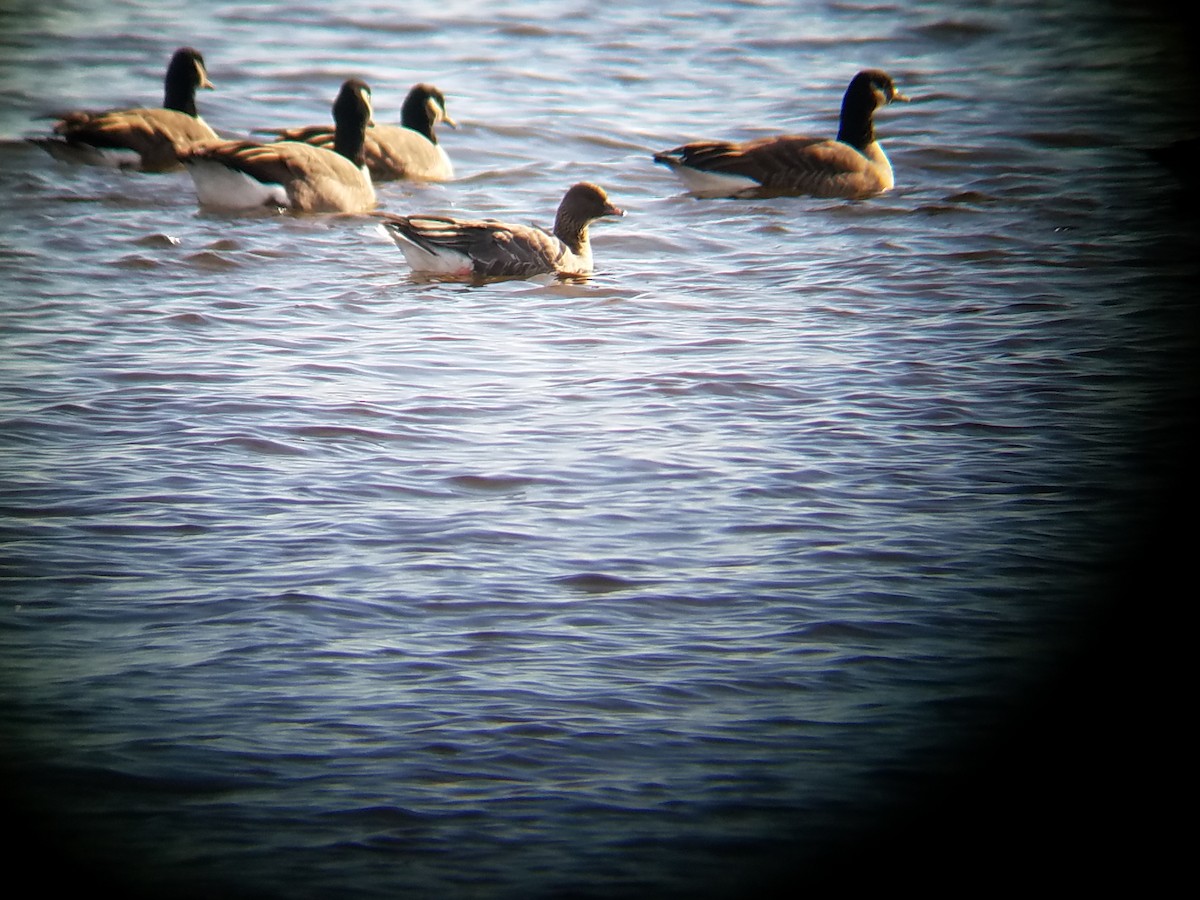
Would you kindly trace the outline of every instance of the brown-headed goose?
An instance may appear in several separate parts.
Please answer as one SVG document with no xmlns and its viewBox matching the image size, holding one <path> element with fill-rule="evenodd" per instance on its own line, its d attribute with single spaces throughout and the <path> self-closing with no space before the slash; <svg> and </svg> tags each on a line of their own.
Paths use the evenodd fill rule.
<svg viewBox="0 0 1200 900">
<path fill-rule="evenodd" d="M 363 160 L 364 133 L 371 120 L 370 87 L 358 78 L 345 81 L 333 105 L 335 134 L 333 150 L 300 142 L 263 143 L 241 140 L 216 142 L 195 146 L 181 157 L 194 182 L 201 208 L 234 211 L 269 207 L 301 212 L 359 213 L 375 207 L 376 194 Z"/>
<path fill-rule="evenodd" d="M 444 148 L 438 142 L 435 129 L 441 121 L 454 128 L 458 125 L 447 113 L 445 95 L 432 84 L 420 83 L 411 88 L 401 109 L 401 126 L 375 125 L 367 130 L 364 149 L 366 164 L 374 181 L 405 180 L 427 182 L 443 182 L 454 179 L 454 168 Z M 326 124 L 271 131 L 281 140 L 299 141 L 325 147 L 332 146 L 335 130 Z"/>
<path fill-rule="evenodd" d="M 198 142 L 216 140 L 219 136 L 196 114 L 195 95 L 197 88 L 212 89 L 202 55 L 194 49 L 185 47 L 174 52 L 166 71 L 163 106 L 102 111 L 74 111 L 50 116 L 57 120 L 51 136 L 26 138 L 56 158 L 68 162 L 146 172 L 164 172 L 180 169 L 178 154 Z"/>
<path fill-rule="evenodd" d="M 910 99 L 897 92 L 891 77 L 878 69 L 859 72 L 850 82 L 843 99 L 838 136 L 835 140 L 793 135 L 767 137 L 739 143 L 719 141 L 694 142 L 654 155 L 654 160 L 671 168 L 693 195 L 713 197 L 753 197 L 804 195 L 832 198 L 864 198 L 893 188 L 894 178 L 891 165 L 875 137 L 873 115 L 878 106 Z"/>
<path fill-rule="evenodd" d="M 475 279 L 525 277 L 546 274 L 586 276 L 594 269 L 587 228 L 592 221 L 607 216 L 623 216 L 625 212 L 610 203 L 604 189 L 585 181 L 570 187 L 559 205 L 552 233 L 535 226 L 505 223 L 493 220 L 466 220 L 427 215 L 405 216 L 382 214 L 384 229 L 400 248 L 412 270 L 423 274 Z"/>
</svg>

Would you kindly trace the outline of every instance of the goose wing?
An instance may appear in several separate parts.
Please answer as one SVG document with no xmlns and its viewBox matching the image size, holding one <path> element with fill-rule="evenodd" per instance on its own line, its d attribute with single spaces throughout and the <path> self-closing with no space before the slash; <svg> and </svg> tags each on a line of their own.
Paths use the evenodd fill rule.
<svg viewBox="0 0 1200 900">
<path fill-rule="evenodd" d="M 279 184 L 285 189 L 292 209 L 305 212 L 353 212 L 364 211 L 374 205 L 375 195 L 370 182 L 354 164 L 337 152 L 299 142 L 262 143 L 236 140 L 207 143 L 194 148 L 184 155 L 185 161 L 217 163 L 246 175 L 263 184 Z"/>
<path fill-rule="evenodd" d="M 367 130 L 365 151 L 368 165 L 373 175 L 381 180 L 396 179 L 439 181 L 448 180 L 453 177 L 453 171 L 443 150 L 423 135 L 409 128 L 385 125 L 378 125 Z"/>
<path fill-rule="evenodd" d="M 332 149 L 334 142 L 335 133 L 333 125 L 309 125 L 291 128 L 263 129 L 262 133 L 274 135 L 277 142 L 283 141 L 300 142 Z"/>
<path fill-rule="evenodd" d="M 404 180 L 444 181 L 453 178 L 453 170 L 441 148 L 416 131 L 401 126 L 377 125 L 366 129 L 364 140 L 364 158 L 373 179 L 379 181 Z M 276 129 L 266 132 L 276 135 L 276 141 L 296 141 L 328 149 L 334 147 L 334 130 L 331 126 L 312 125 L 285 129 Z"/>
<path fill-rule="evenodd" d="M 762 188 L 757 194 L 803 194 L 832 197 L 866 196 L 882 189 L 873 161 L 848 144 L 828 139 L 785 135 L 744 142 L 705 141 L 688 144 L 656 156 L 656 160 L 676 168 L 681 166 L 701 171 L 743 177 L 758 183 Z"/>
<path fill-rule="evenodd" d="M 455 256 L 471 260 L 473 273 L 479 277 L 524 277 L 555 272 L 568 249 L 556 237 L 539 228 L 488 220 L 465 220 L 426 215 L 404 217 L 388 215 L 384 219 L 384 226 L 429 254 L 438 257 Z"/>
<path fill-rule="evenodd" d="M 60 139 L 46 138 L 36 141 L 52 153 L 58 148 L 67 157 L 90 152 L 88 148 L 100 150 L 128 150 L 139 154 L 143 171 L 161 172 L 179 168 L 179 154 L 197 144 L 218 139 L 216 133 L 201 119 L 173 110 L 162 108 L 138 108 L 98 112 L 78 111 L 59 116 L 53 130 Z"/>
</svg>

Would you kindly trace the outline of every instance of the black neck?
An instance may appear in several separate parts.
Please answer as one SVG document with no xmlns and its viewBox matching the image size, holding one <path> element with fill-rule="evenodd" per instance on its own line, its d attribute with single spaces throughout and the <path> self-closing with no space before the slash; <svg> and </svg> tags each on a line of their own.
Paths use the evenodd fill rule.
<svg viewBox="0 0 1200 900">
<path fill-rule="evenodd" d="M 365 163 L 365 123 L 357 124 L 353 126 L 338 123 L 335 129 L 334 150 L 347 158 L 357 166 L 362 167 Z"/>
<path fill-rule="evenodd" d="M 164 107 L 184 113 L 193 117 L 197 116 L 197 110 L 195 102 L 196 84 L 194 70 L 190 71 L 173 65 L 168 71 L 165 81 L 164 90 Z"/>
<path fill-rule="evenodd" d="M 402 107 L 401 116 L 401 124 L 406 128 L 420 133 L 433 143 L 437 143 L 433 127 L 433 121 L 428 108 L 429 96 L 414 92 L 408 95 Z"/>
<path fill-rule="evenodd" d="M 863 151 L 875 140 L 873 117 L 877 102 L 874 91 L 870 84 L 856 79 L 846 91 L 842 105 L 839 130 L 837 140 Z"/>
<path fill-rule="evenodd" d="M 365 133 L 368 123 L 369 113 L 362 105 L 362 97 L 349 90 L 343 90 L 336 99 L 333 109 L 333 116 L 335 123 L 334 150 L 344 156 L 360 168 L 365 164 Z"/>
</svg>

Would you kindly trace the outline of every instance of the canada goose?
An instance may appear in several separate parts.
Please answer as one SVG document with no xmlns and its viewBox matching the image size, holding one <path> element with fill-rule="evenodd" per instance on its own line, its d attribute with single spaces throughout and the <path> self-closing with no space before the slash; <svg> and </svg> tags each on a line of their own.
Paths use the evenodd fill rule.
<svg viewBox="0 0 1200 900">
<path fill-rule="evenodd" d="M 792 135 L 767 137 L 740 143 L 717 141 L 697 141 L 654 155 L 654 160 L 671 168 L 691 193 L 699 196 L 754 197 L 789 195 L 809 195 L 832 198 L 864 198 L 893 188 L 893 170 L 874 134 L 873 113 L 878 106 L 909 99 L 896 91 L 892 78 L 880 70 L 865 70 L 853 77 L 844 95 L 838 135 L 835 140 Z"/>
<path fill-rule="evenodd" d="M 26 138 L 56 158 L 67 162 L 145 172 L 164 172 L 180 169 L 178 154 L 198 142 L 216 140 L 219 136 L 196 114 L 195 95 L 197 88 L 212 89 L 202 55 L 195 49 L 184 47 L 175 52 L 166 70 L 163 107 L 123 109 L 103 111 L 74 111 L 50 116 L 56 119 L 52 136 Z"/>
<path fill-rule="evenodd" d="M 401 127 L 376 124 L 366 132 L 364 156 L 374 181 L 404 180 L 430 182 L 443 182 L 454 179 L 453 166 L 444 148 L 438 143 L 435 128 L 441 121 L 456 129 L 457 123 L 447 114 L 445 95 L 432 84 L 420 83 L 411 88 L 401 109 Z M 311 125 L 295 128 L 274 130 L 278 140 L 300 141 L 318 146 L 331 146 L 334 138 L 333 129 L 327 125 Z"/>
<path fill-rule="evenodd" d="M 581 276 L 590 274 L 594 268 L 587 228 L 590 223 L 604 216 L 623 216 L 625 212 L 610 203 L 604 189 L 585 181 L 570 187 L 559 205 L 552 234 L 536 226 L 505 223 L 493 220 L 465 220 L 439 216 L 400 216 L 381 214 L 383 227 L 403 252 L 413 271 L 436 275 L 479 278 L 526 277 L 542 274 Z"/>
<path fill-rule="evenodd" d="M 365 212 L 375 205 L 375 191 L 363 162 L 364 133 L 371 120 L 370 87 L 359 79 L 345 81 L 332 107 L 335 124 L 334 148 L 330 149 L 292 141 L 265 143 L 244 140 L 222 141 L 199 145 L 184 153 L 181 157 L 194 182 L 200 207 L 232 211 L 274 207 L 300 212 Z"/>
</svg>

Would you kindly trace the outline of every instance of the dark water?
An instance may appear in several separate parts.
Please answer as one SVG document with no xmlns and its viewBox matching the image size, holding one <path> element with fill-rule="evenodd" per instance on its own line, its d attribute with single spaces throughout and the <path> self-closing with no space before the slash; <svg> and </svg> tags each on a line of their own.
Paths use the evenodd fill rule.
<svg viewBox="0 0 1200 900">
<path fill-rule="evenodd" d="M 1079 3 L 587 4 L 549 1 L 488 10 L 476 4 L 6 4 L 0 36 L 0 446 L 4 546 L 0 646 L 5 778 L 22 835 L 13 852 L 50 855 L 42 877 L 162 896 L 365 897 L 750 896 L 772 885 L 932 884 L 964 862 L 972 885 L 1041 877 L 1110 883 L 1148 831 L 1141 801 L 1165 790 L 1164 678 L 1182 586 L 1176 544 L 1193 540 L 1194 489 L 1171 466 L 1189 456 L 1180 425 L 1194 413 L 1195 199 L 1143 150 L 1197 134 L 1187 33 L 1153 9 Z M 218 91 L 200 96 L 201 114 L 223 133 L 324 121 L 338 83 L 353 74 L 372 83 L 378 120 L 392 122 L 411 83 L 436 82 L 462 128 L 442 134 L 460 180 L 443 186 L 379 185 L 381 207 L 398 212 L 460 212 L 548 223 L 566 185 L 597 180 L 629 214 L 593 229 L 597 273 L 586 285 L 515 281 L 481 287 L 417 282 L 367 219 L 200 215 L 187 175 L 136 177 L 65 167 L 20 141 L 46 109 L 156 101 L 169 52 L 184 43 L 202 48 Z M 884 67 L 915 102 L 881 112 L 877 128 L 897 173 L 897 190 L 873 201 L 692 201 L 648 155 L 693 138 L 833 131 L 844 84 L 863 67 Z M 1121 642 L 1101 645 L 1104 665 L 1071 669 L 1079 645 L 1113 620 Z"/>
</svg>

